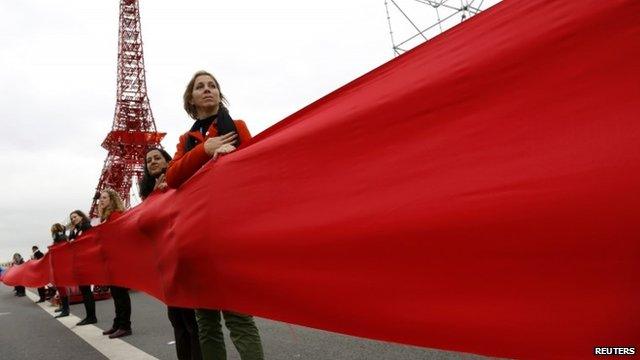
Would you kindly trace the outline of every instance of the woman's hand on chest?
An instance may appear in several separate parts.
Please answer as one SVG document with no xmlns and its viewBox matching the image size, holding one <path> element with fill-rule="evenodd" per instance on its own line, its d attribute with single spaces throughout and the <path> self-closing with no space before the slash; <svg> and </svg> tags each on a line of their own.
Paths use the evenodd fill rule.
<svg viewBox="0 0 640 360">
<path fill-rule="evenodd" d="M 204 149 L 206 153 L 210 156 L 214 156 L 217 150 L 224 145 L 231 145 L 236 139 L 238 135 L 234 132 L 219 136 L 210 138 L 204 141 Z"/>
</svg>

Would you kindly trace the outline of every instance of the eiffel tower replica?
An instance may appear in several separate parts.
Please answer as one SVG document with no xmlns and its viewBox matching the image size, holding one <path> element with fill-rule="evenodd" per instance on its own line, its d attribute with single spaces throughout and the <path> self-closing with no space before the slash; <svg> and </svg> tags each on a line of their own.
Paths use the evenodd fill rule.
<svg viewBox="0 0 640 360">
<path fill-rule="evenodd" d="M 133 178 L 141 179 L 143 174 L 144 156 L 147 149 L 151 147 L 161 147 L 160 142 L 166 134 L 157 131 L 147 94 L 138 0 L 120 0 L 117 95 L 114 118 L 112 128 L 102 143 L 102 147 L 109 150 L 95 193 L 90 212 L 91 217 L 97 216 L 97 202 L 101 190 L 105 188 L 111 188 L 118 192 L 124 201 L 127 208 L 130 204 L 130 192 Z"/>
</svg>

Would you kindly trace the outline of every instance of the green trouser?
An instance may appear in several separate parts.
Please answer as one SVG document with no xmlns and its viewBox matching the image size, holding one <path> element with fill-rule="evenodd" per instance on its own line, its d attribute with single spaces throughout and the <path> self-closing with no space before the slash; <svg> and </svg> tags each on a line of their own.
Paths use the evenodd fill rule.
<svg viewBox="0 0 640 360">
<path fill-rule="evenodd" d="M 203 309 L 199 309 L 195 311 L 203 360 L 227 360 L 226 352 L 221 323 L 221 313 L 224 318 L 225 323 L 230 332 L 230 337 L 238 352 L 242 360 L 264 360 L 263 350 L 259 333 L 252 316 L 227 311 Z"/>
</svg>

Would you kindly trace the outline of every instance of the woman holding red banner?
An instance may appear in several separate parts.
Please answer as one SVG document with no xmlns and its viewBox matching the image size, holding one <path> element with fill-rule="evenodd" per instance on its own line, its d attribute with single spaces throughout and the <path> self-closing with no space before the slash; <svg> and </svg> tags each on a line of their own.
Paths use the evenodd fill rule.
<svg viewBox="0 0 640 360">
<path fill-rule="evenodd" d="M 56 289 L 58 293 L 60 301 L 60 307 L 54 311 L 60 313 L 55 317 L 57 318 L 69 316 L 70 311 L 69 307 L 69 303 L 68 290 L 66 287 L 58 287 L 56 284 Z M 57 223 L 52 225 L 50 230 L 53 241 L 52 247 L 59 246 L 63 244 L 67 243 L 68 239 L 66 233 L 66 228 L 61 224 Z"/>
<path fill-rule="evenodd" d="M 80 285 L 79 289 L 82 295 L 86 314 L 85 318 L 76 324 L 76 325 L 80 326 L 98 323 L 97 322 L 95 307 L 95 302 L 91 288 L 91 285 Z M 81 236 L 85 232 L 91 228 L 90 218 L 80 210 L 75 210 L 69 214 L 71 228 L 69 235 L 69 240 L 72 241 Z"/>
<path fill-rule="evenodd" d="M 103 335 L 108 335 L 110 339 L 131 335 L 132 333 L 130 317 L 131 317 L 131 303 L 128 289 L 123 287 L 115 286 L 109 286 L 114 303 L 115 309 L 115 316 L 112 327 L 108 330 L 103 331 Z M 108 188 L 101 191 L 98 204 L 98 213 L 102 223 L 112 221 L 121 216 L 124 210 L 124 203 L 116 191 L 112 189 Z"/>
<path fill-rule="evenodd" d="M 199 340 L 198 329 L 194 309 L 168 306 L 168 316 L 174 331 L 175 344 L 178 360 L 202 360 L 202 355 Z M 145 156 L 145 160 L 144 175 L 140 183 L 140 195 L 144 202 L 153 191 L 161 191 L 167 188 L 167 184 L 165 180 L 165 173 L 169 163 L 172 159 L 170 155 L 164 150 L 159 148 L 153 148 L 148 150 Z"/>
<path fill-rule="evenodd" d="M 167 169 L 166 180 L 169 187 L 177 188 L 209 161 L 221 155 L 234 151 L 241 143 L 249 140 L 251 136 L 245 123 L 240 120 L 232 120 L 225 105 L 226 100 L 215 77 L 206 71 L 198 71 L 193 76 L 187 86 L 183 95 L 183 106 L 188 115 L 195 120 L 189 131 L 180 137 L 176 152 Z M 242 360 L 263 360 L 264 356 L 260 336 L 252 316 L 223 310 L 207 309 L 196 309 L 196 316 L 203 359 L 226 359 L 226 351 L 220 318 L 224 317 L 225 324 L 230 331 L 231 339 L 239 353 Z"/>
<path fill-rule="evenodd" d="M 26 290 L 24 286 L 20 285 L 14 287 L 15 295 L 15 296 L 22 297 L 26 296 Z M 13 256 L 12 266 L 20 265 L 24 263 L 24 259 L 22 257 L 19 253 L 15 253 Z"/>
</svg>

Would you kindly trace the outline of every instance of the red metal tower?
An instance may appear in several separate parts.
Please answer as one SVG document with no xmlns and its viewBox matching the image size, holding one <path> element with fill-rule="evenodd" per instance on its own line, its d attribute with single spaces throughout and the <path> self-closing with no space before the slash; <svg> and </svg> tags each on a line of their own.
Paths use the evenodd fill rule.
<svg viewBox="0 0 640 360">
<path fill-rule="evenodd" d="M 117 91 L 117 96 L 113 126 L 102 145 L 108 152 L 99 181 L 91 208 L 91 216 L 97 216 L 97 198 L 101 190 L 107 187 L 112 188 L 118 192 L 128 208 L 130 201 L 129 195 L 134 175 L 138 179 L 142 178 L 144 161 L 143 157 L 147 147 L 160 147 L 160 142 L 166 133 L 156 132 L 156 127 L 147 95 L 138 0 L 120 0 L 119 37 Z"/>
</svg>

